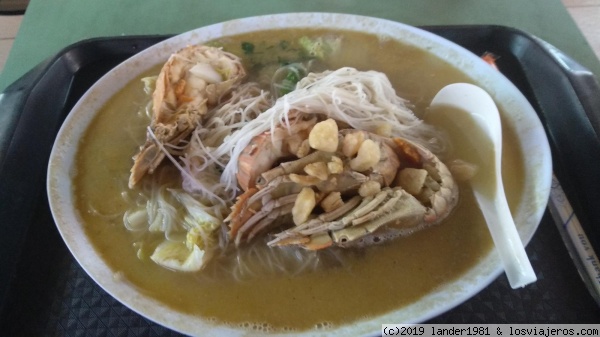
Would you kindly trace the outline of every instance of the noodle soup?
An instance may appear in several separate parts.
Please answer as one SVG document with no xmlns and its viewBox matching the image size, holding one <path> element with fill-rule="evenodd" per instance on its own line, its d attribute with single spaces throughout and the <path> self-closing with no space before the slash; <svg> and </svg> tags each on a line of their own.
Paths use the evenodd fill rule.
<svg viewBox="0 0 600 337">
<path fill-rule="evenodd" d="M 140 79 L 159 73 L 155 67 L 130 83 L 107 103 L 98 114 L 82 139 L 76 158 L 77 174 L 74 181 L 76 201 L 85 229 L 95 248 L 119 278 L 132 284 L 145 294 L 178 311 L 200 316 L 218 323 L 260 331 L 301 331 L 314 328 L 327 329 L 380 315 L 415 302 L 449 282 L 459 278 L 489 253 L 493 245 L 483 218 L 467 186 L 460 184 L 460 200 L 457 207 L 443 223 L 411 235 L 384 244 L 363 249 L 333 249 L 313 254 L 267 246 L 265 240 L 259 239 L 234 251 L 220 252 L 210 260 L 203 270 L 191 273 L 176 272 L 157 265 L 149 257 L 164 236 L 127 230 L 123 224 L 123 215 L 135 202 L 135 196 L 142 187 L 130 191 L 127 185 L 132 156 L 143 142 L 148 119 L 143 112 L 149 100 Z M 335 57 L 322 59 L 319 67 L 332 70 L 344 67 L 383 72 L 388 76 L 398 95 L 410 101 L 417 116 L 423 117 L 432 98 L 444 85 L 456 82 L 475 82 L 460 71 L 428 52 L 402 44 L 396 41 L 358 32 L 300 29 L 288 30 L 272 30 L 224 38 L 210 43 L 241 57 L 251 79 L 261 77 L 255 64 L 263 64 L 266 57 L 285 62 L 301 37 L 339 36 L 343 41 Z M 503 128 L 503 165 L 504 183 L 511 208 L 520 203 L 524 187 L 524 166 L 514 129 Z M 154 173 L 164 175 L 169 188 L 178 188 L 181 182 L 166 168 Z M 453 153 L 450 149 L 443 159 L 452 159 Z"/>
</svg>

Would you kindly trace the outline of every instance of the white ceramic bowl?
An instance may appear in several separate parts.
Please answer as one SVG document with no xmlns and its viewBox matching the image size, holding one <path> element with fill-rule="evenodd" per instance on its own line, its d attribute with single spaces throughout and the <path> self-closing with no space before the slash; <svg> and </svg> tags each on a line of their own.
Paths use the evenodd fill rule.
<svg viewBox="0 0 600 337">
<path fill-rule="evenodd" d="M 90 276 L 106 291 L 131 309 L 152 320 L 180 332 L 193 335 L 245 335 L 249 332 L 216 325 L 199 317 L 178 312 L 147 296 L 128 283 L 115 280 L 113 271 L 103 261 L 84 232 L 74 204 L 72 178 L 78 141 L 100 108 L 109 99 L 127 83 L 152 66 L 164 62 L 170 54 L 184 46 L 240 33 L 278 28 L 306 27 L 342 29 L 383 35 L 429 51 L 440 56 L 472 78 L 493 97 L 503 111 L 507 112 L 503 119 L 505 125 L 515 130 L 523 153 L 529 154 L 525 157 L 525 194 L 514 215 L 522 241 L 529 242 L 543 215 L 549 194 L 551 177 L 551 158 L 548 142 L 541 123 L 533 109 L 521 93 L 499 72 L 494 71 L 474 54 L 440 37 L 416 28 L 388 20 L 353 15 L 320 13 L 291 13 L 234 20 L 197 29 L 171 38 L 143 51 L 124 62 L 100 79 L 80 100 L 71 112 L 60 130 L 52 152 L 48 172 L 48 196 L 55 221 L 62 236 L 73 255 Z M 415 303 L 384 315 L 327 331 L 328 335 L 380 334 L 382 323 L 421 322 L 440 314 L 468 299 L 492 282 L 502 271 L 497 253 L 493 250 L 461 278 L 445 285 Z M 307 335 L 313 333 L 323 334 L 323 331 L 305 331 Z"/>
</svg>

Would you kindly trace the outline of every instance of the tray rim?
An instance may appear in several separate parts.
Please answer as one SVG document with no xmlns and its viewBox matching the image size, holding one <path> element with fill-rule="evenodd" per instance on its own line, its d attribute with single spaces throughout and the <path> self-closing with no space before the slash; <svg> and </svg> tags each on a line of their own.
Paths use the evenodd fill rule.
<svg viewBox="0 0 600 337">
<path fill-rule="evenodd" d="M 63 56 L 62 54 L 74 48 L 83 46 L 88 43 L 94 43 L 98 40 L 109 40 L 120 39 L 118 40 L 126 39 L 124 40 L 139 38 L 143 39 L 149 37 L 154 38 L 158 37 L 167 38 L 171 35 L 139 35 L 137 36 L 128 36 L 124 37 L 120 36 L 112 37 L 101 37 L 83 40 L 75 43 L 64 48 L 51 59 L 57 58 L 58 59 Z M 494 27 L 502 29 L 507 29 L 519 32 L 521 34 L 531 36 L 531 35 L 520 30 L 509 27 L 493 25 L 447 25 L 449 26 L 441 25 L 437 25 L 433 26 L 418 26 L 423 29 L 432 28 L 440 29 L 445 28 L 472 28 L 483 27 L 485 28 L 490 27 Z M 3 92 L 7 92 L 7 91 L 12 85 L 11 83 Z M 12 83 L 15 84 L 23 79 L 22 78 Z M 51 66 L 53 65 L 49 65 L 48 68 Z M 27 74 L 23 76 L 24 78 Z"/>
</svg>

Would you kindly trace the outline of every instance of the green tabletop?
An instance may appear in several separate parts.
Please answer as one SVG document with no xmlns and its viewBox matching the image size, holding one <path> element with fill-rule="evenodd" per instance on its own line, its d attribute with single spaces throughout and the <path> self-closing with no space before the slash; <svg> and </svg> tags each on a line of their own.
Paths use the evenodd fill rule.
<svg viewBox="0 0 600 337">
<path fill-rule="evenodd" d="M 600 63 L 560 0 L 463 0 L 443 1 L 429 0 L 210 0 L 32 0 L 26 13 L 3 71 L 0 75 L 0 91 L 34 66 L 71 44 L 88 38 L 126 35 L 171 34 L 183 32 L 205 25 L 241 17 L 286 12 L 333 12 L 359 14 L 389 19 L 413 25 L 495 24 L 514 27 L 535 35 L 551 43 L 599 76 L 600 72 Z"/>
</svg>

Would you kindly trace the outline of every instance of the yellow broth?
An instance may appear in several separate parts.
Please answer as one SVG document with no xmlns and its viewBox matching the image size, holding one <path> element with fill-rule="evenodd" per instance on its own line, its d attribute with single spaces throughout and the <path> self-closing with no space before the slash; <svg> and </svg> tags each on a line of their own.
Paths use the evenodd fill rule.
<svg viewBox="0 0 600 337">
<path fill-rule="evenodd" d="M 197 315 L 226 324 L 251 328 L 282 330 L 334 326 L 386 313 L 412 303 L 447 282 L 457 279 L 492 249 L 492 242 L 481 214 L 467 186 L 461 186 L 460 202 L 450 217 L 439 225 L 385 245 L 368 248 L 362 255 L 344 267 L 294 276 L 267 276 L 241 281 L 229 279 L 217 281 L 200 277 L 196 274 L 174 272 L 158 266 L 147 258 L 139 259 L 133 243 L 139 241 L 139 236 L 124 229 L 121 214 L 131 206 L 120 196 L 127 188 L 127 179 L 133 155 L 144 141 L 148 119 L 138 113 L 148 99 L 138 78 L 130 83 L 109 101 L 98 114 L 81 141 L 77 159 L 78 174 L 75 179 L 75 195 L 87 234 L 108 265 L 126 281 L 136 286 L 141 292 L 177 310 Z M 363 70 L 378 70 L 386 73 L 400 96 L 411 100 L 418 116 L 423 116 L 427 105 L 440 88 L 451 82 L 473 82 L 458 70 L 425 51 L 403 45 L 391 39 L 381 40 L 374 36 L 360 33 L 333 32 L 345 36 L 338 58 L 326 62 L 330 70 L 348 65 Z M 523 189 L 523 161 L 513 130 L 504 128 L 503 174 L 510 204 L 513 208 L 519 203 Z M 240 46 L 245 41 L 275 45 L 283 41 L 292 41 L 304 35 L 317 36 L 328 32 L 317 30 L 282 30 L 256 33 L 219 40 L 225 49 L 243 56 Z M 157 68 L 147 73 L 156 75 Z"/>
</svg>

